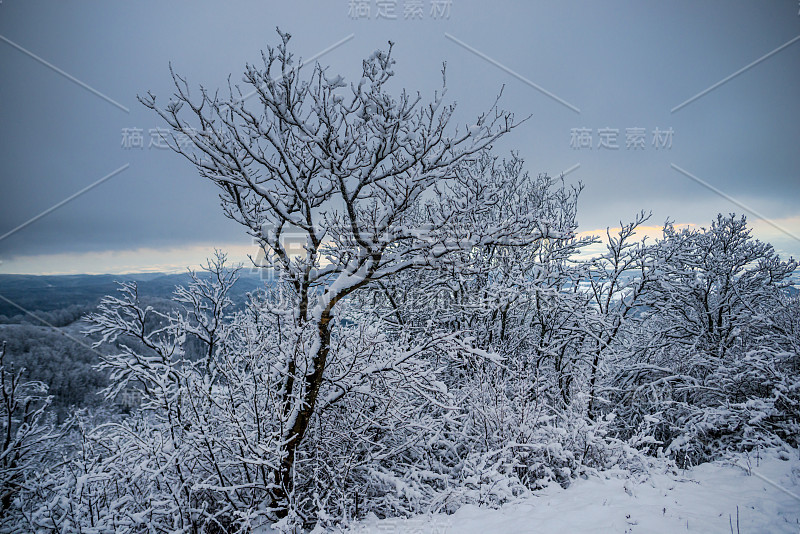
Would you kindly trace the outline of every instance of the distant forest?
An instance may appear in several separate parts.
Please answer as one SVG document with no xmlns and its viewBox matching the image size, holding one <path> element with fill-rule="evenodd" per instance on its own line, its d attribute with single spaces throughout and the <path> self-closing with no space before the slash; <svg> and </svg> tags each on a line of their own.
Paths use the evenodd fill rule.
<svg viewBox="0 0 800 534">
<path fill-rule="evenodd" d="M 98 393 L 108 382 L 106 374 L 95 368 L 100 362 L 101 351 L 92 350 L 91 346 L 94 340 L 84 335 L 83 331 L 87 326 L 80 318 L 94 311 L 102 298 L 117 291 L 117 282 L 136 281 L 143 303 L 165 313 L 175 308 L 170 298 L 176 286 L 188 283 L 188 274 L 156 274 L 52 276 L 0 275 L 0 294 L 15 303 L 16 307 L 0 299 L 0 342 L 6 341 L 6 362 L 16 369 L 25 368 L 24 379 L 44 382 L 53 398 L 52 408 L 60 422 L 70 413 L 70 407 L 96 407 L 105 402 Z M 243 303 L 246 293 L 263 285 L 263 280 L 257 275 L 244 272 L 230 295 L 237 304 Z"/>
<path fill-rule="evenodd" d="M 79 319 L 82 314 L 95 307 L 102 297 L 116 292 L 118 282 L 136 282 L 142 297 L 159 297 L 169 299 L 176 286 L 189 283 L 189 274 L 139 273 L 123 275 L 75 275 L 53 276 L 17 275 L 0 275 L 0 294 L 8 300 L 0 299 L 0 324 L 40 324 L 26 310 L 56 326 L 66 326 Z M 261 285 L 261 275 L 244 270 L 237 286 L 231 295 L 235 299 Z"/>
</svg>

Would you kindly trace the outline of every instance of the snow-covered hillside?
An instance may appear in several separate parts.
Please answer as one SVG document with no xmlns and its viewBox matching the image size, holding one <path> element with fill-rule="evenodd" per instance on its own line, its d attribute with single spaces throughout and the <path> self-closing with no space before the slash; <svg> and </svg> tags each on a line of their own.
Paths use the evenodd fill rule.
<svg viewBox="0 0 800 534">
<path fill-rule="evenodd" d="M 637 481 L 626 478 L 623 472 L 608 472 L 599 477 L 577 480 L 566 490 L 555 484 L 533 496 L 496 510 L 467 505 L 450 516 L 442 514 L 391 520 L 367 519 L 350 528 L 347 533 L 467 534 L 574 533 L 678 533 L 682 532 L 715 533 L 800 533 L 800 451 L 788 449 L 762 451 L 757 457 L 740 455 L 731 460 L 700 465 L 690 470 L 658 469 Z"/>
</svg>

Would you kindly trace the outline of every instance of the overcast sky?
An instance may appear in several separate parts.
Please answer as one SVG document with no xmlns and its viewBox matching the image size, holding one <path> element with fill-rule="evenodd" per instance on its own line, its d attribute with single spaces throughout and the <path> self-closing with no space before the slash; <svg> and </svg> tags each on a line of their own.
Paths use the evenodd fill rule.
<svg viewBox="0 0 800 534">
<path fill-rule="evenodd" d="M 246 62 L 259 62 L 261 49 L 276 42 L 275 26 L 291 33 L 295 53 L 307 59 L 339 43 L 318 60 L 351 79 L 360 77 L 361 59 L 394 40 L 397 84 L 431 96 L 441 81 L 441 62 L 447 61 L 448 100 L 458 102 L 462 124 L 490 106 L 503 85 L 502 107 L 529 120 L 497 145 L 499 155 L 518 150 L 530 173 L 568 174 L 566 180 L 586 184 L 579 206 L 580 229 L 588 232 L 616 225 L 642 209 L 654 212 L 650 224 L 658 228 L 668 216 L 681 224 L 708 225 L 717 212 L 746 213 L 757 237 L 773 243 L 782 254 L 800 256 L 800 227 L 800 19 L 798 1 L 712 1 L 496 2 L 459 0 L 329 1 L 186 2 L 98 2 L 2 0 L 0 14 L 0 236 L 0 273 L 90 273 L 181 269 L 198 263 L 219 246 L 238 258 L 257 250 L 240 227 L 223 216 L 214 185 L 203 180 L 185 160 L 168 150 L 151 145 L 151 130 L 165 125 L 135 99 L 149 90 L 165 101 L 172 93 L 168 64 L 194 84 L 221 88 L 229 75 L 238 82 Z M 117 170 L 115 175 L 21 228 L 11 231 Z M 141 129 L 142 146 L 136 146 L 134 129 Z"/>
</svg>

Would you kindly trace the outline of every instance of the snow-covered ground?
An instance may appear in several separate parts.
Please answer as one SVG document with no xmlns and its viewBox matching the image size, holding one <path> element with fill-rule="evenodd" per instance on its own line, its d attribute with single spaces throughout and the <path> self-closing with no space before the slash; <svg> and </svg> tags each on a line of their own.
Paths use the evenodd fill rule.
<svg viewBox="0 0 800 534">
<path fill-rule="evenodd" d="M 650 476 L 636 481 L 625 478 L 623 473 L 605 473 L 601 476 L 577 480 L 567 489 L 554 485 L 530 497 L 497 510 L 465 506 L 452 515 L 433 515 L 404 519 L 380 520 L 370 517 L 345 532 L 363 534 L 406 533 L 510 534 L 527 533 L 674 533 L 687 532 L 710 533 L 800 533 L 800 452 L 792 449 L 761 451 L 758 456 L 739 456 L 733 461 L 704 464 L 690 470 L 654 469 Z"/>
</svg>

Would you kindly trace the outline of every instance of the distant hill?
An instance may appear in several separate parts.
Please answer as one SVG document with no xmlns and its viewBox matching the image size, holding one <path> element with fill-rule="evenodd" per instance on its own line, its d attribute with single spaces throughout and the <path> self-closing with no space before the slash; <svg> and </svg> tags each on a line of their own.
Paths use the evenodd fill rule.
<svg viewBox="0 0 800 534">
<path fill-rule="evenodd" d="M 166 312 L 174 305 L 169 300 L 176 286 L 190 283 L 189 274 L 140 273 L 123 275 L 78 275 L 60 276 L 0 275 L 0 296 L 16 304 L 19 308 L 0 298 L 0 342 L 7 342 L 6 364 L 26 369 L 25 379 L 44 381 L 53 397 L 53 408 L 60 422 L 68 414 L 70 406 L 98 406 L 104 402 L 96 394 L 107 382 L 107 374 L 93 367 L 99 363 L 99 351 L 107 350 L 89 348 L 94 339 L 83 337 L 87 324 L 80 319 L 92 311 L 102 298 L 117 291 L 117 282 L 135 281 L 145 303 Z M 245 294 L 265 286 L 266 281 L 258 274 L 243 269 L 230 295 L 235 304 L 242 305 Z M 24 313 L 20 308 L 30 311 L 36 318 Z M 193 345 L 188 343 L 187 352 Z"/>
<path fill-rule="evenodd" d="M 0 276 L 0 295 L 21 307 L 32 312 L 49 312 L 77 306 L 95 306 L 101 298 L 117 291 L 117 282 L 137 281 L 140 296 L 169 298 L 176 286 L 189 284 L 189 274 L 137 273 L 121 275 L 62 275 L 50 276 L 6 274 Z M 247 293 L 264 286 L 265 282 L 259 273 L 253 273 L 244 268 L 240 273 L 240 277 L 231 294 L 233 300 L 238 300 Z M 20 309 L 0 298 L 0 315 L 11 317 L 24 313 Z"/>
</svg>

